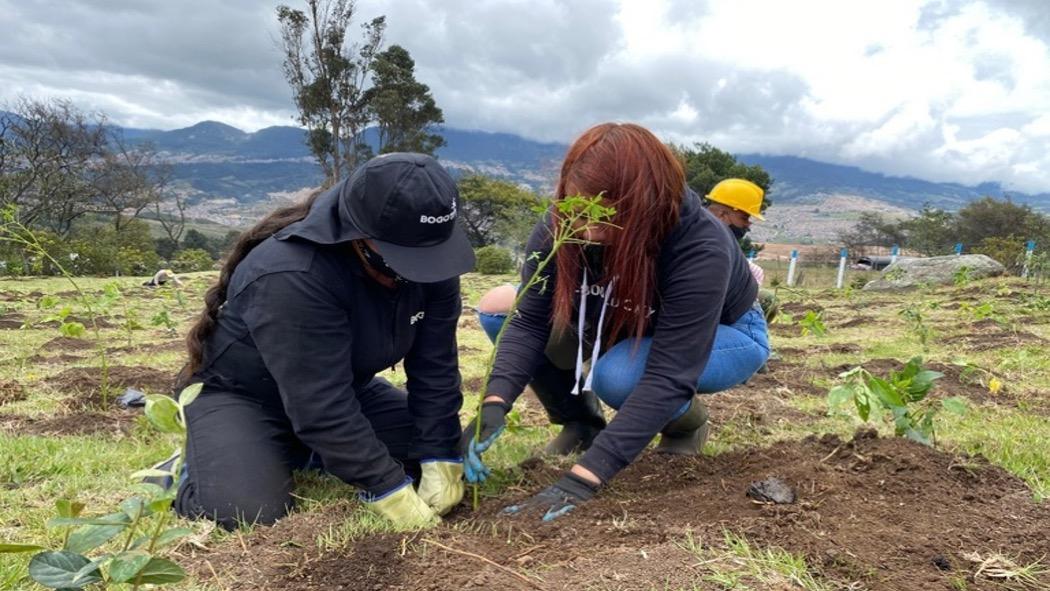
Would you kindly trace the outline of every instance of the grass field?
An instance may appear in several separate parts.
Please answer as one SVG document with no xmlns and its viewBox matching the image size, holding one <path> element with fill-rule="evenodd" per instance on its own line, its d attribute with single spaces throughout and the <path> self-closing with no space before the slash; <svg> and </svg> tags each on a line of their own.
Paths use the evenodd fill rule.
<svg viewBox="0 0 1050 591">
<path fill-rule="evenodd" d="M 643 455 L 592 502 L 551 526 L 499 516 L 500 509 L 551 483 L 572 459 L 537 456 L 544 443 L 556 433 L 535 398 L 526 393 L 516 408 L 519 421 L 486 456 L 496 474 L 481 490 L 482 508 L 474 513 L 465 502 L 436 529 L 425 532 L 393 532 L 354 501 L 352 488 L 321 474 L 301 474 L 297 511 L 274 527 L 249 527 L 228 534 L 199 521 L 182 523 L 194 532 L 173 553 L 191 576 L 179 589 L 581 589 L 585 590 L 814 589 L 1050 589 L 1050 510 L 1045 500 L 1050 494 L 1050 297 L 1018 279 L 998 279 L 896 294 L 830 290 L 835 270 L 808 270 L 800 288 L 778 290 L 784 309 L 771 330 L 777 357 L 747 384 L 710 398 L 713 432 L 701 459 Z M 137 410 L 118 410 L 111 399 L 129 386 L 164 393 L 184 361 L 180 342 L 214 273 L 189 275 L 184 288 L 144 289 L 137 278 L 115 279 L 122 295 L 108 305 L 97 339 L 68 282 L 61 279 L 0 280 L 0 343 L 7 354 L 0 361 L 0 541 L 61 545 L 61 530 L 46 527 L 57 499 L 77 499 L 91 516 L 112 512 L 132 487 L 129 474 L 168 456 L 176 443 L 172 436 L 156 433 Z M 878 417 L 866 426 L 850 412 L 829 413 L 824 398 L 841 373 L 858 364 L 882 376 L 917 355 L 944 376 L 934 388 L 934 400 L 957 395 L 969 401 L 966 415 L 939 414 L 936 449 L 892 437 L 892 425 Z M 465 312 L 459 327 L 466 421 L 477 401 L 490 345 L 471 313 Z M 782 506 L 757 505 L 743 495 L 750 482 L 776 475 L 797 489 L 798 502 Z M 35 589 L 26 574 L 26 554 L 0 554 L 0 589 Z M 51 316 L 66 303 L 88 330 L 79 339 L 63 336 Z M 514 278 L 467 275 L 464 280 L 464 305 L 475 304 L 485 289 Z M 809 311 L 820 313 L 826 335 L 804 334 L 799 322 Z M 83 289 L 97 293 L 114 280 L 82 279 Z M 109 368 L 109 393 L 99 392 L 102 353 Z M 405 374 L 394 370 L 387 377 L 400 385 Z M 767 282 L 786 270 L 767 268 Z"/>
</svg>

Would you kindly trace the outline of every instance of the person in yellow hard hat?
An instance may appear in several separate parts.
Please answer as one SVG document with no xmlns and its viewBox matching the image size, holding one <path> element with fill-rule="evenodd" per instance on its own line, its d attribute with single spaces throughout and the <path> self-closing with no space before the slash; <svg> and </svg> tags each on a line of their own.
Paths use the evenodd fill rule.
<svg viewBox="0 0 1050 591">
<path fill-rule="evenodd" d="M 728 227 L 738 241 L 743 239 L 750 229 L 752 217 L 764 222 L 762 208 L 765 192 L 761 187 L 749 180 L 737 178 L 729 178 L 718 182 L 704 198 L 704 203 L 708 210 Z M 767 322 L 773 321 L 779 308 L 775 294 L 771 290 L 761 289 L 758 298 Z M 761 287 L 764 277 L 764 271 L 754 262 L 749 261 L 752 273 Z"/>
<path fill-rule="evenodd" d="M 764 190 L 756 184 L 748 180 L 736 178 L 730 178 L 722 181 L 715 185 L 706 197 L 706 202 L 708 210 L 727 225 L 737 239 L 741 241 L 750 229 L 752 216 L 759 220 L 764 220 L 761 211 L 764 198 Z"/>
</svg>

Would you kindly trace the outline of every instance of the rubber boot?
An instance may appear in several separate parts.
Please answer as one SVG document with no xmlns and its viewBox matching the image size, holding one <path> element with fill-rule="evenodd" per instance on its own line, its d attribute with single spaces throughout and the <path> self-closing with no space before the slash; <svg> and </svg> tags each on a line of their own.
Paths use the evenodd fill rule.
<svg viewBox="0 0 1050 591">
<path fill-rule="evenodd" d="M 552 423 L 563 425 L 562 432 L 544 448 L 547 454 L 566 455 L 588 449 L 596 436 L 605 427 L 606 422 L 600 411 L 600 404 L 595 394 L 591 392 L 581 392 L 578 396 L 571 393 L 575 383 L 575 377 L 572 370 L 559 369 L 546 360 L 535 373 L 529 385 L 547 412 Z"/>
<path fill-rule="evenodd" d="M 700 451 L 708 436 L 710 429 L 707 408 L 698 395 L 694 395 L 689 407 L 684 414 L 668 423 L 661 432 L 661 438 L 656 448 L 655 452 L 682 455 L 699 455 Z"/>
</svg>

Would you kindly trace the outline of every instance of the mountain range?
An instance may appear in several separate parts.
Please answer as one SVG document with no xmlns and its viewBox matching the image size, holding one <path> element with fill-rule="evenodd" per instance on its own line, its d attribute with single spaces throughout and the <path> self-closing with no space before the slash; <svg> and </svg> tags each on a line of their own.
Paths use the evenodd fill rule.
<svg viewBox="0 0 1050 591">
<path fill-rule="evenodd" d="M 136 142 L 150 141 L 174 166 L 176 179 L 202 198 L 230 198 L 243 203 L 257 202 L 274 193 L 290 192 L 318 185 L 323 177 L 304 143 L 304 132 L 296 127 L 276 126 L 249 133 L 222 123 L 207 121 L 186 128 L 167 131 L 124 128 L 125 137 Z M 876 200 L 914 211 L 926 203 L 945 209 L 956 209 L 974 199 L 988 195 L 999 197 L 1007 194 L 997 182 L 973 186 L 886 175 L 799 157 L 755 154 L 737 154 L 739 161 L 763 166 L 775 180 L 769 196 L 777 204 L 808 202 L 819 196 L 846 195 Z M 550 190 L 567 145 L 537 142 L 511 134 L 444 128 L 440 131 L 448 144 L 437 152 L 443 163 L 454 172 L 477 171 L 525 184 L 540 192 Z M 1041 209 L 1050 209 L 1050 193 L 1032 194 L 1009 192 L 1010 199 Z M 376 140 L 374 130 L 367 130 L 365 140 L 374 145 Z"/>
</svg>

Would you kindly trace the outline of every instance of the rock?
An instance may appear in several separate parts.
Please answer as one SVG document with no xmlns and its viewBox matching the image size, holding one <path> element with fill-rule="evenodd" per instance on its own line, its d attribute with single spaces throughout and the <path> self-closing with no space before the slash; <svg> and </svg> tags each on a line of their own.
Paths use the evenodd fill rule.
<svg viewBox="0 0 1050 591">
<path fill-rule="evenodd" d="M 968 281 L 1005 274 L 1005 267 L 996 261 L 984 255 L 974 254 L 975 255 L 946 256 L 923 258 L 902 258 L 885 269 L 877 279 L 865 285 L 863 289 L 867 291 L 903 290 L 923 285 L 945 285 L 952 284 L 961 272 L 966 273 Z"/>
<path fill-rule="evenodd" d="M 795 502 L 796 496 L 794 489 L 783 480 L 779 478 L 772 477 L 764 480 L 750 483 L 745 495 L 761 503 L 786 504 L 791 504 Z"/>
</svg>

